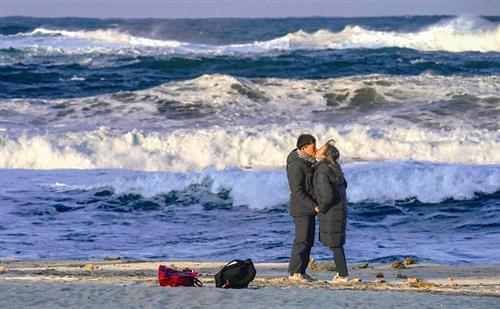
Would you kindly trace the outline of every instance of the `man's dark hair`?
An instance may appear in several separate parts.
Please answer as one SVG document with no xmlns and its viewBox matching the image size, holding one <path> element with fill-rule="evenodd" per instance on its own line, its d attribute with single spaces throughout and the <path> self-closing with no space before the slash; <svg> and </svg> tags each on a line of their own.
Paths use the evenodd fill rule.
<svg viewBox="0 0 500 309">
<path fill-rule="evenodd" d="M 296 145 L 299 150 L 303 147 L 311 144 L 316 143 L 316 140 L 312 135 L 308 134 L 302 134 L 298 137 L 297 142 L 297 144 Z"/>
</svg>

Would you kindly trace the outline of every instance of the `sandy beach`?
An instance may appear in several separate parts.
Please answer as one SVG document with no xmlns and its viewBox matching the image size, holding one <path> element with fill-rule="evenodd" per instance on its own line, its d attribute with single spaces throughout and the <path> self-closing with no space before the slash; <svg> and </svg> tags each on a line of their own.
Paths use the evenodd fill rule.
<svg viewBox="0 0 500 309">
<path fill-rule="evenodd" d="M 287 263 L 256 263 L 257 277 L 246 290 L 224 290 L 215 288 L 213 276 L 223 264 L 211 262 L 129 261 L 119 259 L 95 260 L 9 260 L 5 259 L 0 261 L 0 308 L 41 307 L 45 308 L 80 307 L 92 308 L 143 307 L 193 308 L 222 306 L 251 308 L 278 307 L 352 306 L 362 308 L 377 306 L 392 307 L 492 307 L 498 304 L 500 293 L 500 265 L 470 265 L 414 264 L 402 269 L 395 269 L 389 264 L 349 264 L 351 282 L 343 284 L 333 284 L 328 282 L 334 272 L 320 268 L 309 273 L 317 280 L 307 284 L 294 284 L 285 279 Z M 169 265 L 181 268 L 188 267 L 200 272 L 200 278 L 204 285 L 202 288 L 171 288 L 159 287 L 157 281 L 157 269 L 160 264 Z"/>
</svg>

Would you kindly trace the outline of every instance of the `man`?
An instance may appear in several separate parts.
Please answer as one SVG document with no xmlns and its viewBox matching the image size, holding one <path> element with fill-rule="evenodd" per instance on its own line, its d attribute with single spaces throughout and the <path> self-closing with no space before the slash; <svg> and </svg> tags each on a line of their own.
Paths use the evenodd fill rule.
<svg viewBox="0 0 500 309">
<path fill-rule="evenodd" d="M 315 216 L 319 211 L 314 196 L 312 185 L 313 166 L 316 162 L 315 156 L 317 151 L 315 138 L 309 134 L 303 134 L 298 137 L 297 148 L 291 151 L 287 158 L 287 165 L 286 169 L 289 186 L 291 191 L 289 213 L 293 217 L 295 226 L 295 237 L 293 245 L 288 269 L 289 275 L 289 280 L 294 281 L 303 282 L 312 281 L 312 278 L 305 273 L 309 262 L 310 252 L 314 242 L 315 230 Z"/>
</svg>

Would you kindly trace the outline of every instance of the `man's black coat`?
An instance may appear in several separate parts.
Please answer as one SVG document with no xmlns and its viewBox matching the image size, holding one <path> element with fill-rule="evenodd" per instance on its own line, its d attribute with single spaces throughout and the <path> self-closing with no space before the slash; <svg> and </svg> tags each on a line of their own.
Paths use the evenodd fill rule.
<svg viewBox="0 0 500 309">
<path fill-rule="evenodd" d="M 316 214 L 314 209 L 316 205 L 316 202 L 314 198 L 312 185 L 313 177 L 313 163 L 300 156 L 296 148 L 287 156 L 287 169 L 286 167 L 288 182 L 291 190 L 289 212 L 291 216 L 308 216 Z"/>
</svg>

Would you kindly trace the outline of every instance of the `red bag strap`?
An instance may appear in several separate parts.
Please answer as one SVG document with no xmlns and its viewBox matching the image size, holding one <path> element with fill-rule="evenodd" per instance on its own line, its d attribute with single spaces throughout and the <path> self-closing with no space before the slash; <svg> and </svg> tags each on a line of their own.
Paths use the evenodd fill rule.
<svg viewBox="0 0 500 309">
<path fill-rule="evenodd" d="M 198 287 L 202 287 L 203 285 L 202 283 L 198 278 L 194 277 L 193 279 L 194 285 Z"/>
</svg>

